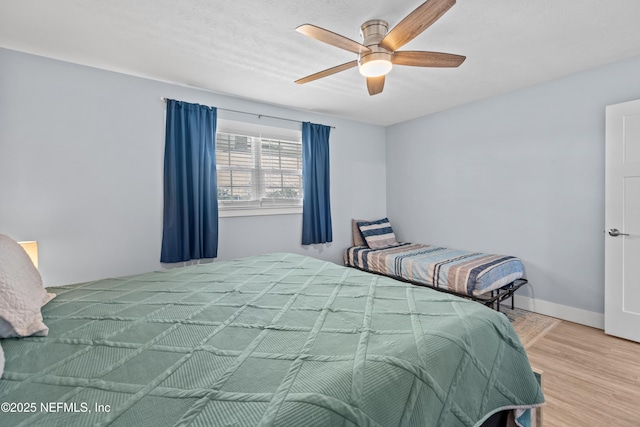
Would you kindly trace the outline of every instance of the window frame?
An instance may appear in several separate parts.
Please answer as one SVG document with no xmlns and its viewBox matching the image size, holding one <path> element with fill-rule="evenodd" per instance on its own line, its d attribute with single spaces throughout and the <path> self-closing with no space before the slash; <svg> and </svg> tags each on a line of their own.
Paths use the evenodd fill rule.
<svg viewBox="0 0 640 427">
<path fill-rule="evenodd" d="M 227 134 L 251 138 L 252 164 L 248 169 L 251 173 L 251 192 L 260 194 L 260 199 L 231 201 L 227 200 L 218 200 L 218 207 L 219 217 L 255 216 L 262 215 L 302 214 L 302 158 L 301 127 L 298 123 L 295 129 L 267 126 L 260 124 L 219 119 L 216 133 L 216 175 L 219 167 L 225 167 L 218 164 L 218 134 Z M 261 162 L 264 140 L 279 141 L 300 144 L 299 169 L 295 170 L 300 179 L 300 198 L 292 199 L 264 197 L 266 187 L 264 176 L 269 171 L 283 171 L 282 168 L 275 169 L 261 167 Z M 291 169 L 284 169 L 285 172 L 290 173 Z M 242 170 L 241 166 L 237 169 Z"/>
</svg>

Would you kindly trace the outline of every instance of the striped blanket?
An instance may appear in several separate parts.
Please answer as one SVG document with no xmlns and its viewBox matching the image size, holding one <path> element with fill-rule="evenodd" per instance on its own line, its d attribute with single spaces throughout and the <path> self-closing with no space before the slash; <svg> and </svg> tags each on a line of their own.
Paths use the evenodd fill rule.
<svg viewBox="0 0 640 427">
<path fill-rule="evenodd" d="M 344 254 L 345 265 L 376 273 L 465 295 L 480 295 L 502 287 L 522 277 L 525 273 L 522 263 L 517 257 L 479 253 L 413 243 L 400 243 L 393 246 L 377 249 L 372 249 L 365 246 L 350 247 Z"/>
</svg>

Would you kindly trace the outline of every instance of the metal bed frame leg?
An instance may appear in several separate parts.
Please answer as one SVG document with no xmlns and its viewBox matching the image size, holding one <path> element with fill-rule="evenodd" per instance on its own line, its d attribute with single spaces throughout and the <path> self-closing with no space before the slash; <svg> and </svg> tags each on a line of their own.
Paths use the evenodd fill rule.
<svg viewBox="0 0 640 427">
<path fill-rule="evenodd" d="M 506 299 L 511 298 L 511 309 L 515 310 L 515 293 L 519 288 L 528 283 L 527 279 L 517 279 L 517 280 L 509 284 L 502 288 L 495 290 L 491 290 L 490 297 L 482 299 L 475 296 L 471 296 L 470 299 L 481 302 L 488 307 L 497 311 L 500 312 L 500 303 Z"/>
<path fill-rule="evenodd" d="M 506 295 L 501 295 L 499 290 L 492 290 L 491 293 L 490 307 L 496 311 L 500 312 L 500 302 L 505 299 L 510 297 L 511 301 L 511 310 L 514 310 L 515 307 L 514 302 L 515 291 L 518 288 L 514 289 L 510 288 L 510 289 L 506 291 Z M 477 300 L 474 296 L 473 301 Z"/>
</svg>

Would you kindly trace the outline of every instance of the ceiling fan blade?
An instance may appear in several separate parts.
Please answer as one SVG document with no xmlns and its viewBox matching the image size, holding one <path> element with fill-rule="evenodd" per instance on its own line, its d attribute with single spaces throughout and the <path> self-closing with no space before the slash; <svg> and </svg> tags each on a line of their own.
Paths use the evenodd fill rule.
<svg viewBox="0 0 640 427">
<path fill-rule="evenodd" d="M 303 84 L 343 71 L 354 67 L 358 65 L 357 59 L 347 63 L 336 66 L 316 73 L 297 80 L 294 82 L 298 84 Z"/>
<path fill-rule="evenodd" d="M 466 57 L 459 55 L 438 52 L 418 51 L 396 51 L 391 58 L 393 64 L 410 66 L 429 67 L 458 67 L 465 61 Z"/>
<path fill-rule="evenodd" d="M 421 33 L 435 22 L 455 4 L 456 0 L 427 0 L 407 16 L 390 31 L 381 41 L 379 45 L 390 51 L 395 51 L 403 46 Z"/>
<path fill-rule="evenodd" d="M 366 81 L 367 83 L 367 88 L 370 95 L 372 96 L 382 92 L 384 87 L 385 79 L 385 75 L 375 77 L 367 77 Z"/>
<path fill-rule="evenodd" d="M 355 41 L 333 32 L 310 24 L 305 24 L 296 28 L 297 31 L 309 37 L 331 45 L 357 54 L 370 51 L 370 49 L 363 45 Z"/>
</svg>

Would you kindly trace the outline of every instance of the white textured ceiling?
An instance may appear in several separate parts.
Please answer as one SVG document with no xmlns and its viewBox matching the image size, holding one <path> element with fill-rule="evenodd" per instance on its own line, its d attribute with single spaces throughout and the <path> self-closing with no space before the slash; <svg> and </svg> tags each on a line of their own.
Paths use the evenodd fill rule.
<svg viewBox="0 0 640 427">
<path fill-rule="evenodd" d="M 396 66 L 387 77 L 384 92 L 372 97 L 368 95 L 364 79 L 356 68 L 304 85 L 293 84 L 296 79 L 354 59 L 356 55 L 305 37 L 293 30 L 300 24 L 311 23 L 359 41 L 359 25 L 370 19 L 385 19 L 392 27 L 420 4 L 422 0 L 262 0 L 0 0 L 0 47 L 21 51 L 110 70 L 186 85 L 290 107 L 329 114 L 381 125 L 388 125 L 634 56 L 640 55 L 640 0 L 460 0 L 437 22 L 402 49 L 438 51 L 464 55 L 468 58 L 458 69 L 432 69 Z"/>
</svg>

